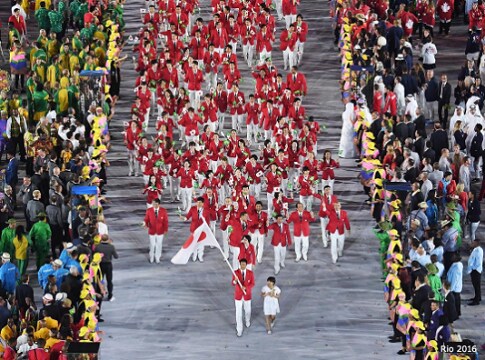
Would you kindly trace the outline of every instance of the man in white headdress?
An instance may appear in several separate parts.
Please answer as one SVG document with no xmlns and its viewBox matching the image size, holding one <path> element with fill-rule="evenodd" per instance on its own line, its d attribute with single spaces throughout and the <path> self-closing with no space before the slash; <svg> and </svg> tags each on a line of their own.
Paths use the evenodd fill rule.
<svg viewBox="0 0 485 360">
<path fill-rule="evenodd" d="M 406 104 L 405 115 L 410 115 L 411 117 L 411 121 L 414 121 L 417 117 L 416 111 L 418 107 L 417 101 L 416 100 L 413 94 L 408 94 L 405 101 L 406 101 Z"/>
<path fill-rule="evenodd" d="M 346 158 L 352 158 L 356 156 L 353 140 L 354 129 L 353 126 L 355 118 L 354 104 L 350 101 L 349 97 L 345 98 L 344 96 L 345 110 L 342 114 L 342 122 L 343 120 L 341 135 L 339 150 L 339 157 Z"/>
<path fill-rule="evenodd" d="M 475 127 L 478 123 L 485 127 L 485 125 L 483 117 L 479 111 L 478 106 L 474 104 L 471 104 L 466 113 L 465 118 L 464 116 L 465 122 L 464 130 L 467 134 L 466 143 L 467 150 L 470 154 L 470 148 L 473 138 L 475 134 Z"/>
</svg>

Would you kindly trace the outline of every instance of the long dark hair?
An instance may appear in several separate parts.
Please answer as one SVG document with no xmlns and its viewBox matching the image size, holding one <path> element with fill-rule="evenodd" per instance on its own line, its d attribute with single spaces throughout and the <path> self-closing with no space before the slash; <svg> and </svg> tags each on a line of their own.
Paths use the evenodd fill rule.
<svg viewBox="0 0 485 360">
<path fill-rule="evenodd" d="M 23 225 L 19 225 L 16 227 L 15 234 L 18 239 L 21 239 L 25 234 L 25 229 Z"/>
</svg>

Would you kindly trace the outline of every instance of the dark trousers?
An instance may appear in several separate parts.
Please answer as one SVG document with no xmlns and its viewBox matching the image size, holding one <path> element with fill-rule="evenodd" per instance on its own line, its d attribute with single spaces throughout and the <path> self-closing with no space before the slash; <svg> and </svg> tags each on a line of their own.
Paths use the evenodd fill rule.
<svg viewBox="0 0 485 360">
<path fill-rule="evenodd" d="M 482 300 L 481 297 L 481 273 L 473 269 L 470 275 L 471 276 L 471 280 L 474 290 L 475 295 L 472 301 L 479 302 Z"/>
<path fill-rule="evenodd" d="M 25 79 L 25 75 L 23 74 L 15 74 L 14 77 L 14 88 L 18 91 L 20 91 L 24 89 Z"/>
<path fill-rule="evenodd" d="M 439 27 L 439 34 L 442 34 L 444 31 L 445 35 L 448 35 L 449 33 L 450 28 L 451 24 L 451 21 L 447 22 L 441 22 L 440 20 Z"/>
<path fill-rule="evenodd" d="M 108 295 L 108 299 L 111 299 L 113 295 L 113 285 L 112 281 L 113 277 L 113 267 L 111 262 L 107 262 L 103 263 L 103 261 L 100 265 L 100 266 L 102 273 L 106 276 Z"/>
<path fill-rule="evenodd" d="M 447 128 L 447 124 L 449 112 L 449 103 L 445 103 L 440 101 L 438 101 L 438 110 L 439 120 L 442 126 L 442 128 L 446 129 Z"/>
<path fill-rule="evenodd" d="M 19 135 L 21 136 L 15 137 L 11 137 L 10 141 L 9 141 L 7 146 L 7 150 L 13 152 L 13 153 L 17 153 L 17 146 L 22 161 L 23 159 L 24 161 L 26 155 L 24 143 L 23 138 L 23 134 Z"/>
<path fill-rule="evenodd" d="M 453 255 L 457 252 L 447 252 L 445 251 L 443 255 L 443 258 L 444 272 L 443 276 L 446 276 L 447 272 L 451 266 L 452 264 L 452 259 Z"/>
<path fill-rule="evenodd" d="M 55 259 L 58 257 L 56 253 L 56 249 L 60 250 L 59 251 L 59 256 L 63 249 L 62 243 L 63 237 L 63 230 L 61 226 L 57 225 L 52 225 L 52 224 L 50 225 L 52 234 L 51 237 L 51 250 L 53 258 Z"/>
<path fill-rule="evenodd" d="M 458 317 L 459 316 L 461 316 L 461 297 L 460 293 L 454 292 L 451 293 L 453 294 L 455 301 L 455 305 Z"/>
</svg>

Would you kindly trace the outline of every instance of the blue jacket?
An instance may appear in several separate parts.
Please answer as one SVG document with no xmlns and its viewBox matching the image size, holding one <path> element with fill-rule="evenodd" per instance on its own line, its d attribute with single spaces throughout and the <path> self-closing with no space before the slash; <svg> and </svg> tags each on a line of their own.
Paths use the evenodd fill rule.
<svg viewBox="0 0 485 360">
<path fill-rule="evenodd" d="M 50 264 L 45 264 L 39 269 L 38 274 L 38 280 L 40 287 L 44 290 L 48 282 L 48 276 L 54 274 L 54 270 L 51 264 L 49 263 Z"/>
<path fill-rule="evenodd" d="M 4 289 L 9 293 L 13 294 L 15 290 L 17 282 L 20 278 L 19 270 L 12 262 L 8 262 L 3 264 L 0 268 L 0 280 Z"/>
<path fill-rule="evenodd" d="M 18 181 L 18 171 L 19 163 L 18 159 L 14 157 L 9 162 L 7 166 L 5 177 L 6 183 L 14 188 Z"/>
</svg>

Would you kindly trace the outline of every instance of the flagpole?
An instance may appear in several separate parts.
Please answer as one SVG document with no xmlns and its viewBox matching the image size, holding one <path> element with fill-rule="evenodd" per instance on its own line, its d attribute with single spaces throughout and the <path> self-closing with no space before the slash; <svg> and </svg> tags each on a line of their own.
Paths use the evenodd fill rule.
<svg viewBox="0 0 485 360">
<path fill-rule="evenodd" d="M 236 274 L 233 268 L 226 257 L 225 256 L 221 248 L 219 246 L 219 249 L 223 257 L 226 264 L 227 264 L 240 287 L 244 294 L 245 295 L 246 295 L 246 291 L 243 288 L 243 286 Z"/>
<path fill-rule="evenodd" d="M 244 294 L 245 295 L 246 295 L 246 291 L 243 288 L 243 286 L 235 272 L 235 271 L 231 265 L 223 252 L 223 251 L 220 245 L 216 247 L 219 249 L 219 250 L 225 262 L 231 271 L 237 282 Z M 204 218 L 203 219 L 204 223 L 206 224 L 209 229 L 210 232 L 212 233 L 212 231 L 210 227 L 206 222 Z M 215 237 L 213 233 L 212 235 L 214 236 L 215 239 Z"/>
</svg>

